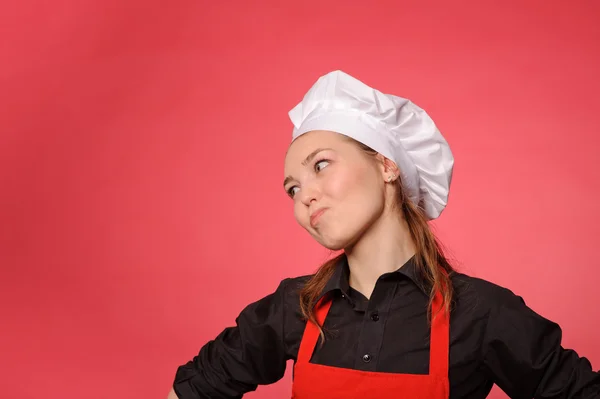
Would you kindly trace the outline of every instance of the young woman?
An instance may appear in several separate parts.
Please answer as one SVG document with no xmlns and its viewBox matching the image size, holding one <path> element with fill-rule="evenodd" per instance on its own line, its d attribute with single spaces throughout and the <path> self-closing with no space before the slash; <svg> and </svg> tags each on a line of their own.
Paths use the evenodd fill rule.
<svg viewBox="0 0 600 399">
<path fill-rule="evenodd" d="M 512 398 L 600 398 L 600 373 L 594 372 L 588 360 L 561 346 L 561 327 L 534 312 L 516 294 L 498 285 L 454 271 L 427 223 L 439 216 L 447 204 L 454 160 L 449 146 L 428 115 L 413 103 L 397 96 L 383 94 L 339 70 L 321 77 L 289 114 L 294 126 L 293 139 L 286 155 L 284 188 L 293 202 L 295 219 L 323 246 L 343 253 L 320 267 L 314 275 L 285 279 L 273 293 L 246 307 L 236 320 L 236 326 L 224 329 L 220 335 L 203 346 L 195 358 L 178 368 L 169 398 L 189 399 L 208 398 L 238 398 L 262 384 L 272 384 L 283 377 L 287 359 L 295 359 L 292 396 L 299 399 L 374 398 L 485 398 L 495 383 Z"/>
</svg>

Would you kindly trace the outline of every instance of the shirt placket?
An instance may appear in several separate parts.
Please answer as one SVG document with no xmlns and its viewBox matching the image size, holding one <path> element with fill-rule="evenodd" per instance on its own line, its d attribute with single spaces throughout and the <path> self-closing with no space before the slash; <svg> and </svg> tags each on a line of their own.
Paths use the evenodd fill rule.
<svg viewBox="0 0 600 399">
<path fill-rule="evenodd" d="M 363 319 L 358 342 L 355 364 L 355 368 L 359 370 L 370 371 L 377 371 L 378 362 L 384 336 L 385 325 L 389 315 L 390 308 L 396 292 L 397 286 L 397 282 L 391 279 L 378 281 L 369 302 Z"/>
</svg>

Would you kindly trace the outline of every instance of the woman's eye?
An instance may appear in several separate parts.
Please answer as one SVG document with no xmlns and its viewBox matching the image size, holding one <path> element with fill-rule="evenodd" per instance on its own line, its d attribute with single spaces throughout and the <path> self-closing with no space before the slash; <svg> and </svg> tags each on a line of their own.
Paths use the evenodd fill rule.
<svg viewBox="0 0 600 399">
<path fill-rule="evenodd" d="M 289 196 L 293 198 L 296 192 L 295 193 L 294 189 L 298 189 L 298 187 L 296 186 L 292 186 L 287 192 Z"/>
<path fill-rule="evenodd" d="M 317 172 L 318 172 L 329 164 L 329 160 L 321 160 L 317 162 L 316 162 L 314 167 Z M 287 190 L 287 194 L 292 198 L 293 198 L 297 191 L 298 190 L 299 190 L 298 186 L 292 186 Z"/>
<path fill-rule="evenodd" d="M 326 160 L 322 160 L 315 163 L 315 169 L 318 171 L 324 167 L 330 162 Z M 319 169 L 319 165 L 323 164 L 324 162 L 326 165 L 320 168 Z"/>
</svg>

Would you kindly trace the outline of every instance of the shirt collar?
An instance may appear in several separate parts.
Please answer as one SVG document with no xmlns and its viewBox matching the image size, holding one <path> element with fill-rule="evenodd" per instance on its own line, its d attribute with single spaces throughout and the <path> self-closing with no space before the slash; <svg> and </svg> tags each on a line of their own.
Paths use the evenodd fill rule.
<svg viewBox="0 0 600 399">
<path fill-rule="evenodd" d="M 347 296 L 348 296 L 349 286 L 349 276 L 350 272 L 346 255 L 343 253 L 338 262 L 336 263 L 334 272 L 322 291 L 317 300 L 326 294 L 336 290 Z M 427 295 L 430 295 L 426 291 L 422 280 L 419 275 L 415 261 L 415 256 L 413 256 L 402 266 L 395 271 L 384 274 L 382 277 L 387 277 L 395 274 L 399 274 L 409 278 L 421 291 Z"/>
</svg>

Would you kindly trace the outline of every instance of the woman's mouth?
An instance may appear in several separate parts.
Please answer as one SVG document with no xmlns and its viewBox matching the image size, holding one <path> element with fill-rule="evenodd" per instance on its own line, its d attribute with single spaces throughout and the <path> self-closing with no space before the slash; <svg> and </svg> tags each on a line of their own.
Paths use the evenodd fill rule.
<svg viewBox="0 0 600 399">
<path fill-rule="evenodd" d="M 310 224 L 313 228 L 317 225 L 319 220 L 321 216 L 327 209 L 326 208 L 322 208 L 314 212 L 310 217 Z"/>
</svg>

